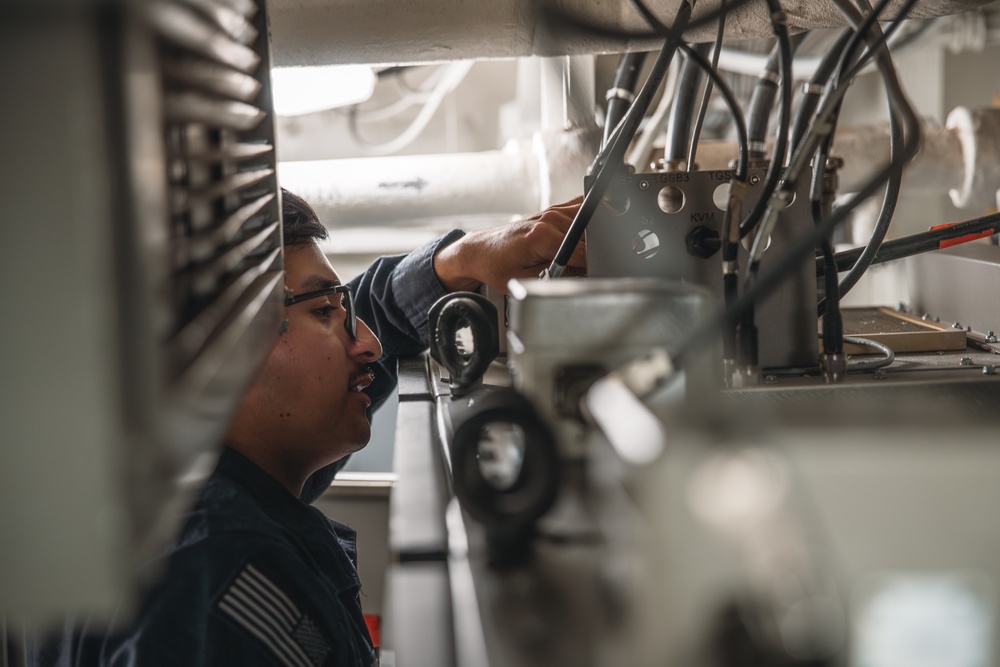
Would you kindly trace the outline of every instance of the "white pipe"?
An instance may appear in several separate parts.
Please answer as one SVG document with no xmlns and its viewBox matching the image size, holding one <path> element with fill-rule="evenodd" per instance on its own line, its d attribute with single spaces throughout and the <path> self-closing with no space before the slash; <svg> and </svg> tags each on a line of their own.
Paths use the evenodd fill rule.
<svg viewBox="0 0 1000 667">
<path fill-rule="evenodd" d="M 905 170 L 902 186 L 907 195 L 930 196 L 948 193 L 956 207 L 986 208 L 991 205 L 1000 186 L 1000 110 L 986 109 L 971 110 L 956 108 L 949 116 L 946 128 L 925 119 L 922 128 L 922 144 L 918 154 Z M 839 192 L 855 192 L 872 177 L 873 171 L 889 160 L 889 131 L 887 122 L 873 125 L 843 127 L 836 134 L 831 154 L 844 159 L 844 165 L 838 172 Z M 703 169 L 726 169 L 737 153 L 735 144 L 724 142 L 703 142 L 699 149 L 699 166 Z"/>
<path fill-rule="evenodd" d="M 409 224 L 445 219 L 455 220 L 528 214 L 582 193 L 585 171 L 596 150 L 597 129 L 552 133 L 538 133 L 531 139 L 511 141 L 503 150 L 474 153 L 288 162 L 279 163 L 279 180 L 284 187 L 308 200 L 327 226 L 332 228 L 377 225 Z"/>
<path fill-rule="evenodd" d="M 388 64 L 453 60 L 612 53 L 658 48 L 658 39 L 626 39 L 582 34 L 565 28 L 550 31 L 542 25 L 537 10 L 544 3 L 534 0 L 308 0 L 272 0 L 268 3 L 274 66 L 293 66 L 327 64 Z M 546 4 L 608 30 L 649 34 L 649 29 L 627 1 L 553 0 Z M 785 0 L 781 3 L 793 32 L 814 28 L 842 27 L 846 24 L 831 0 Z M 734 39 L 769 37 L 772 30 L 765 1 L 753 0 L 727 13 L 727 38 Z M 954 14 L 988 4 L 989 0 L 920 0 L 911 14 L 912 19 Z M 688 42 L 713 41 L 717 29 L 713 21 L 685 33 Z M 653 11 L 666 20 L 675 15 L 681 0 L 650 0 Z M 719 0 L 698 0 L 693 16 L 695 20 L 719 8 Z M 903 0 L 893 1 L 884 17 L 892 20 Z"/>
</svg>

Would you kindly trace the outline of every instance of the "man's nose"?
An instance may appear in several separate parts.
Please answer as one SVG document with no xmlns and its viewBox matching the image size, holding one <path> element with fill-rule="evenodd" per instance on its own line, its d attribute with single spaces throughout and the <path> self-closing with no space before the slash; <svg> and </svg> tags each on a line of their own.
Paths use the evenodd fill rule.
<svg viewBox="0 0 1000 667">
<path fill-rule="evenodd" d="M 354 344 L 356 351 L 365 361 L 374 361 L 378 359 L 382 356 L 382 347 L 377 337 L 367 324 L 358 318 L 357 323 L 356 337 Z"/>
</svg>

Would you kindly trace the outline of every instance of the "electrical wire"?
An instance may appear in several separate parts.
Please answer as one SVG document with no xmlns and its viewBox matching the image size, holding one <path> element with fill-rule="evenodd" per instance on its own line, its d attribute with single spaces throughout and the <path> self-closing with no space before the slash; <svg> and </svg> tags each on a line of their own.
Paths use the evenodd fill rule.
<svg viewBox="0 0 1000 667">
<path fill-rule="evenodd" d="M 811 256 L 820 240 L 827 237 L 861 203 L 877 192 L 887 181 L 893 171 L 902 169 L 903 165 L 913 158 L 919 148 L 920 138 L 920 122 L 901 87 L 894 70 L 887 67 L 882 69 L 887 94 L 903 123 L 904 141 L 898 161 L 888 163 L 846 203 L 836 209 L 818 225 L 793 240 L 789 248 L 760 272 L 735 303 L 702 320 L 677 344 L 670 349 L 670 356 L 675 368 L 683 368 L 694 352 L 714 338 L 714 334 L 736 324 L 757 301 L 767 296 L 790 275 L 805 257 Z M 869 29 L 877 14 L 872 13 L 856 32 L 862 33 Z M 904 8 L 907 13 L 915 0 L 908 0 Z M 818 122 L 824 122 L 822 110 Z M 821 125 L 817 131 L 822 132 Z"/>
<path fill-rule="evenodd" d="M 767 56 L 761 54 L 744 52 L 730 47 L 722 50 L 719 68 L 730 73 L 754 76 L 767 66 Z M 908 32 L 898 30 L 899 38 L 890 42 L 890 47 L 899 55 L 911 49 L 929 34 L 931 28 L 941 26 L 941 16 L 923 21 L 919 27 Z M 823 56 L 817 56 L 797 58 L 793 66 L 793 80 L 798 81 L 812 80 L 817 75 L 828 53 L 841 53 L 835 44 L 829 47 Z M 893 26 L 904 22 L 894 20 Z M 863 73 L 869 72 L 871 68 L 866 68 Z"/>
<path fill-rule="evenodd" d="M 840 103 L 848 88 L 846 83 L 837 86 L 829 87 L 820 104 L 820 110 L 807 133 L 793 154 L 780 186 L 768 203 L 757 235 L 751 248 L 747 271 L 747 282 L 754 280 L 761 258 L 779 214 L 793 200 L 795 183 L 814 156 L 817 148 L 833 131 L 832 121 Z M 881 37 L 869 47 L 878 52 L 880 68 L 887 86 L 899 98 L 894 100 L 898 106 L 905 107 L 906 112 L 915 120 L 916 116 L 901 90 L 891 60 L 877 47 L 885 40 L 885 34 L 881 32 Z M 842 60 L 849 61 L 871 27 L 888 4 L 890 0 L 880 0 L 878 9 L 870 13 L 858 27 L 846 47 Z M 849 20 L 854 18 L 854 8 L 843 0 L 834 1 L 845 10 Z M 874 181 L 891 175 L 892 169 L 883 169 Z M 905 0 L 905 13 L 915 4 L 916 0 Z M 919 137 L 919 124 L 915 122 L 913 137 Z M 861 202 L 856 196 L 852 201 L 851 211 Z M 873 193 L 869 192 L 865 198 Z"/>
<path fill-rule="evenodd" d="M 878 264 L 927 252 L 946 248 L 972 241 L 990 237 L 1000 232 L 1000 213 L 980 217 L 961 222 L 936 226 L 929 231 L 911 235 L 883 243 L 875 255 L 872 264 Z M 856 264 L 863 249 L 857 248 L 834 254 L 836 271 L 845 271 Z M 817 263 L 817 275 L 824 275 L 827 268 Z"/>
<path fill-rule="evenodd" d="M 711 77 L 705 83 L 697 116 L 691 133 L 686 162 L 688 172 L 693 171 L 695 166 L 698 144 L 708 106 L 713 90 Z M 720 0 L 720 7 L 721 15 L 718 22 L 718 30 L 713 51 L 712 64 L 712 70 L 718 74 L 718 62 L 724 38 L 727 13 L 727 0 Z"/>
<path fill-rule="evenodd" d="M 895 359 L 895 353 L 891 348 L 881 342 L 866 338 L 854 336 L 844 336 L 842 340 L 846 343 L 871 348 L 883 354 L 883 358 L 872 360 L 853 361 L 848 363 L 847 368 L 848 372 L 867 371 L 880 369 L 891 365 Z"/>
<path fill-rule="evenodd" d="M 620 56 L 612 86 L 606 95 L 607 105 L 606 116 L 602 146 L 606 146 L 614 129 L 624 116 L 628 109 L 629 104 L 634 100 L 634 91 L 640 71 L 648 54 L 644 52 L 637 53 L 625 53 Z"/>
<path fill-rule="evenodd" d="M 638 169 L 641 163 L 644 170 L 646 160 L 650 154 L 651 148 L 661 131 L 671 109 L 679 74 L 678 60 L 672 62 L 656 109 L 641 129 L 641 133 L 635 139 L 626 159 L 627 164 Z"/>
<path fill-rule="evenodd" d="M 832 76 L 840 60 L 840 56 L 845 50 L 853 35 L 853 30 L 847 28 L 841 34 L 830 49 L 822 59 L 813 76 L 804 87 L 791 134 L 790 145 L 793 151 L 797 149 L 808 129 L 827 83 Z"/>
<path fill-rule="evenodd" d="M 740 222 L 739 229 L 740 238 L 744 237 L 754 230 L 765 213 L 769 202 L 772 198 L 781 178 L 788 149 L 788 128 L 791 118 L 793 83 L 791 76 L 792 58 L 792 49 L 783 12 L 776 0 L 768 0 L 769 7 L 772 11 L 772 30 L 777 41 L 781 74 L 780 84 L 782 92 L 777 133 L 771 161 L 766 174 L 763 188 L 749 215 Z"/>
<path fill-rule="evenodd" d="M 452 92 L 464 78 L 474 63 L 470 61 L 458 61 L 448 66 L 448 70 L 442 77 L 440 81 L 429 95 L 426 103 L 408 127 L 401 133 L 391 140 L 380 143 L 372 143 L 363 139 L 358 132 L 357 123 L 357 113 L 352 113 L 349 117 L 349 123 L 350 135 L 358 147 L 369 155 L 390 155 L 398 152 L 413 142 L 427 126 L 448 94 Z"/>
<path fill-rule="evenodd" d="M 828 305 L 839 305 L 839 299 L 843 298 L 857 283 L 871 265 L 888 232 L 894 215 L 902 184 L 902 171 L 891 175 L 887 184 L 880 210 L 870 238 L 858 260 L 841 281 L 835 294 L 837 301 L 831 303 L 832 293 L 828 295 L 817 304 L 817 311 L 822 316 Z M 890 143 L 890 161 L 895 159 L 903 139 L 903 131 L 898 117 L 890 106 L 889 111 Z M 825 170 L 827 157 L 832 141 L 832 134 L 825 142 L 822 150 L 814 162 L 817 174 Z M 864 65 L 858 62 L 846 76 L 846 80 L 851 81 Z M 868 0 L 857 0 L 862 12 L 874 11 Z M 886 44 L 891 36 L 890 31 L 899 27 L 904 22 L 896 21 L 885 34 Z M 834 85 L 838 85 L 843 75 L 842 69 L 834 76 Z M 875 22 L 873 29 L 880 30 L 880 26 Z M 867 53 L 872 54 L 873 50 L 869 49 Z"/>
<path fill-rule="evenodd" d="M 571 28 L 584 31 L 593 35 L 629 40 L 656 40 L 665 36 L 661 30 L 654 27 L 652 32 L 611 29 L 593 23 L 570 13 L 555 0 L 537 3 L 536 9 L 541 24 L 552 34 Z M 714 22 L 721 17 L 724 12 L 720 9 L 707 12 L 698 19 L 690 19 L 679 33 L 670 29 L 671 38 L 679 42 L 683 40 L 683 31 L 694 30 Z M 733 11 L 756 0 L 728 0 L 727 11 Z"/>
<path fill-rule="evenodd" d="M 647 78 L 628 111 L 616 127 L 603 150 L 599 153 L 591 167 L 591 171 L 595 174 L 592 186 L 586 194 L 549 267 L 541 274 L 545 277 L 556 278 L 561 276 L 572 254 L 593 216 L 618 168 L 622 165 L 625 152 L 663 79 L 677 49 L 680 45 L 673 26 L 667 30 L 668 35 Z M 673 22 L 683 31 L 690 17 L 692 7 L 688 0 L 683 1 Z"/>
<path fill-rule="evenodd" d="M 698 100 L 699 89 L 702 81 L 703 71 L 697 62 L 685 56 L 679 75 L 676 94 L 668 121 L 664 152 L 664 160 L 670 165 L 676 165 L 687 158 L 689 141 L 692 133 L 692 122 L 695 115 L 694 110 Z M 707 55 L 711 47 L 707 44 L 700 44 L 691 47 L 703 56 Z"/>
<path fill-rule="evenodd" d="M 539 5 L 540 19 L 546 21 L 550 30 L 556 28 L 560 29 L 571 28 L 577 31 L 577 38 L 580 32 L 593 36 L 620 39 L 644 39 L 668 38 L 688 57 L 696 60 L 704 71 L 708 73 L 730 111 L 737 134 L 738 153 L 736 173 L 745 172 L 748 156 L 745 121 L 743 112 L 730 87 L 719 73 L 713 71 L 709 63 L 681 40 L 682 31 L 678 31 L 661 23 L 640 0 L 631 0 L 649 24 L 654 26 L 654 33 L 643 33 L 608 28 L 575 16 L 552 4 Z M 691 21 L 685 24 L 684 30 L 696 28 L 706 24 L 718 18 L 722 12 L 712 10 L 696 21 Z M 728 10 L 733 10 L 753 0 L 729 0 Z M 595 164 L 602 161 L 601 155 Z M 688 4 L 686 0 L 681 6 Z"/>
</svg>

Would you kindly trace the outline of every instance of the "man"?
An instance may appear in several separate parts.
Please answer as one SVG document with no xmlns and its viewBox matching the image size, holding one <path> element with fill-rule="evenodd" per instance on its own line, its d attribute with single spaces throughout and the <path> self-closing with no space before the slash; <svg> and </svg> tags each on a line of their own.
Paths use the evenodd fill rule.
<svg viewBox="0 0 1000 667">
<path fill-rule="evenodd" d="M 445 293 L 488 285 L 502 289 L 511 277 L 536 277 L 555 253 L 580 201 L 555 207 L 510 225 L 466 235 L 454 231 L 405 256 L 383 258 L 345 286 L 317 244 L 328 235 L 315 213 L 300 197 L 283 191 L 286 302 L 284 330 L 232 420 L 220 460 L 170 555 L 165 575 L 127 630 L 103 638 L 67 633 L 61 643 L 32 653 L 36 665 L 107 665 L 135 667 L 218 665 L 365 666 L 374 663 L 373 647 L 361 612 L 353 530 L 328 520 L 308 503 L 320 496 L 347 455 L 365 446 L 370 436 L 369 410 L 393 390 L 395 357 L 417 353 L 427 347 L 427 309 Z M 585 251 L 580 247 L 569 266 L 582 270 Z"/>
</svg>

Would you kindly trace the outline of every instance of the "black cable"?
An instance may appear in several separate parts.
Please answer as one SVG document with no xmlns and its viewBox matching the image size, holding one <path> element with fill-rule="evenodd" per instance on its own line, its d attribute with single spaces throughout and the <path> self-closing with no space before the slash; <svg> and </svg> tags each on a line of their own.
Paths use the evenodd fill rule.
<svg viewBox="0 0 1000 667">
<path fill-rule="evenodd" d="M 749 215 L 740 222 L 740 238 L 747 236 L 757 225 L 766 211 L 769 202 L 780 182 L 788 148 L 788 127 L 791 121 L 792 96 L 793 92 L 792 65 L 792 48 L 786 25 L 786 18 L 776 0 L 767 0 L 772 17 L 772 30 L 777 41 L 778 59 L 780 64 L 782 92 L 777 132 L 774 150 L 761 193 Z"/>
<path fill-rule="evenodd" d="M 900 151 L 900 159 L 885 166 L 847 202 L 807 233 L 795 239 L 788 250 L 772 262 L 765 271 L 760 272 L 756 279 L 732 306 L 719 311 L 698 323 L 671 351 L 670 355 L 675 367 L 682 368 L 692 353 L 713 339 L 715 333 L 737 323 L 754 303 L 768 295 L 790 275 L 805 257 L 811 256 L 820 240 L 827 237 L 859 205 L 882 187 L 894 171 L 899 170 L 917 153 L 920 141 L 920 122 L 902 90 L 894 70 L 884 68 L 883 72 L 887 94 L 902 119 L 904 127 L 904 143 Z M 909 0 L 905 8 L 907 13 L 915 1 Z M 871 26 L 862 24 L 858 32 L 863 32 Z M 872 22 L 878 14 L 868 17 Z"/>
<path fill-rule="evenodd" d="M 665 36 L 661 30 L 654 28 L 652 33 L 646 32 L 612 29 L 590 22 L 578 16 L 571 14 L 552 0 L 536 5 L 540 20 L 550 33 L 554 33 L 565 28 L 573 28 L 595 35 L 626 40 L 657 40 Z M 735 10 L 756 0 L 728 0 L 728 5 L 725 10 L 721 9 L 710 11 L 697 19 L 688 21 L 680 32 L 671 31 L 672 38 L 682 42 L 684 31 L 693 30 L 717 21 L 724 13 Z"/>
<path fill-rule="evenodd" d="M 620 56 L 612 86 L 606 95 L 607 102 L 605 126 L 602 147 L 606 146 L 614 129 L 623 118 L 634 98 L 634 94 L 638 76 L 648 54 L 644 52 L 637 52 L 633 53 L 625 53 Z"/>
<path fill-rule="evenodd" d="M 713 88 L 710 78 L 705 85 L 698 113 L 691 134 L 686 159 L 687 171 L 694 171 L 698 145 Z M 718 72 L 718 65 L 725 33 L 727 0 L 721 0 L 720 8 L 722 12 L 719 21 L 711 65 L 713 71 Z"/>
<path fill-rule="evenodd" d="M 872 264 L 878 264 L 927 252 L 946 248 L 963 243 L 990 237 L 1000 232 L 1000 213 L 980 217 L 961 222 L 937 226 L 929 231 L 907 236 L 883 243 L 876 253 Z M 856 264 L 864 249 L 858 248 L 836 253 L 834 257 L 836 271 L 845 271 Z M 818 262 L 816 267 L 817 275 L 824 275 L 827 270 L 825 266 Z"/>
<path fill-rule="evenodd" d="M 758 270 L 760 259 L 759 247 L 769 235 L 778 215 L 793 199 L 796 181 L 808 165 L 820 143 L 833 132 L 832 119 L 840 102 L 847 91 L 848 85 L 844 84 L 827 88 L 820 105 L 820 109 L 808 132 L 795 150 L 778 188 L 766 206 L 761 230 L 755 240 L 747 273 L 748 281 L 753 279 Z M 891 0 L 880 0 L 878 9 L 869 14 L 857 29 L 846 46 L 841 60 L 849 62 L 864 36 Z M 891 60 L 887 63 L 879 50 L 879 62 L 884 78 L 891 78 L 895 83 L 900 97 L 905 103 L 905 98 L 899 86 Z M 849 19 L 854 18 L 854 7 L 846 5 L 845 11 L 850 13 Z M 881 38 L 871 45 L 876 50 L 885 36 L 882 32 Z M 915 0 L 906 0 L 906 11 L 915 4 Z M 912 110 L 907 101 L 904 106 L 912 115 Z M 840 7 L 847 0 L 835 0 Z M 919 125 L 917 125 L 917 136 L 919 136 Z"/>
<path fill-rule="evenodd" d="M 719 91 L 730 110 L 737 133 L 738 151 L 737 165 L 735 171 L 735 179 L 746 180 L 748 165 L 748 142 L 746 125 L 743 113 L 730 87 L 722 76 L 694 49 L 680 41 L 677 46 L 686 54 L 688 58 L 696 61 L 702 69 L 710 78 L 715 86 Z M 674 39 L 672 29 L 664 25 L 652 13 L 641 0 L 631 0 L 647 22 L 664 37 Z"/>
<path fill-rule="evenodd" d="M 793 127 L 790 141 L 790 145 L 793 151 L 797 148 L 808 129 L 822 95 L 824 87 L 834 72 L 847 45 L 854 33 L 849 27 L 843 31 L 821 60 L 809 83 L 805 84 Z"/>
<path fill-rule="evenodd" d="M 891 176 L 887 185 L 882 205 L 870 238 L 854 265 L 850 268 L 848 273 L 841 281 L 839 285 L 839 294 L 842 298 L 852 289 L 875 261 L 880 249 L 883 244 L 893 218 L 901 189 L 902 172 Z M 903 131 L 897 117 L 894 113 L 890 113 L 890 159 L 894 159 L 894 153 L 897 153 L 903 140 Z M 822 300 L 818 305 L 818 312 L 822 313 L 825 306 Z"/>
<path fill-rule="evenodd" d="M 649 24 L 655 26 L 656 33 L 648 34 L 612 29 L 586 21 L 550 5 L 540 5 L 541 18 L 553 21 L 558 20 L 558 27 L 571 27 L 589 35 L 610 38 L 635 38 L 641 35 L 647 38 L 665 37 L 673 41 L 678 48 L 690 59 L 696 60 L 704 71 L 708 73 L 730 110 L 737 133 L 738 153 L 736 173 L 744 172 L 748 160 L 746 130 L 743 112 L 729 86 L 717 72 L 712 71 L 710 64 L 690 47 L 681 41 L 683 30 L 679 32 L 672 27 L 667 27 L 654 16 L 640 0 L 631 0 Z M 686 23 L 684 29 L 701 26 L 719 17 L 720 12 L 709 12 L 696 23 Z M 731 10 L 743 5 L 752 0 L 729 0 Z M 600 154 L 591 167 L 592 172 L 605 158 Z"/>
<path fill-rule="evenodd" d="M 766 136 L 772 110 L 778 92 L 781 79 L 781 44 L 776 42 L 770 53 L 765 66 L 758 79 L 753 91 L 747 114 L 748 133 L 750 145 L 750 159 L 761 159 L 765 157 L 766 151 Z M 801 37 L 808 33 L 804 33 L 794 38 L 790 37 L 790 53 L 792 57 L 802 41 Z M 787 137 L 787 128 L 782 128 Z"/>
<path fill-rule="evenodd" d="M 667 27 L 651 14 L 640 0 L 631 0 L 645 18 L 667 39 L 657 63 L 667 54 L 662 70 L 654 82 L 652 72 L 629 111 L 615 130 L 606 148 L 595 160 L 591 169 L 597 173 L 593 186 L 588 192 L 552 262 L 543 275 L 553 278 L 561 276 L 563 271 L 606 191 L 614 172 L 605 168 L 611 164 L 620 165 L 626 149 L 649 105 L 653 93 L 659 86 L 674 51 L 680 50 L 700 64 L 709 75 L 731 111 L 738 136 L 739 151 L 735 173 L 735 179 L 745 181 L 748 169 L 748 153 L 746 127 L 742 111 L 730 87 L 718 73 L 711 70 L 709 63 L 688 45 L 678 41 L 678 32 L 672 27 Z M 683 2 L 673 25 L 685 25 L 691 9 L 689 2 Z M 654 84 L 644 101 L 644 96 L 650 83 Z M 625 142 L 620 141 L 623 136 L 629 137 Z"/>
<path fill-rule="evenodd" d="M 673 27 L 666 30 L 668 37 L 665 41 L 640 92 L 621 121 L 615 129 L 603 151 L 597 156 L 592 167 L 596 174 L 593 182 L 549 267 L 543 274 L 553 279 L 561 276 L 572 254 L 604 196 L 616 172 L 623 162 L 625 153 L 668 69 L 674 54 L 681 43 L 677 41 Z M 683 31 L 690 17 L 691 5 L 685 0 L 680 6 L 674 22 Z"/>
<path fill-rule="evenodd" d="M 871 265 L 887 234 L 893 218 L 901 189 L 902 172 L 891 175 L 887 184 L 880 210 L 870 238 L 858 260 L 839 284 L 837 295 L 840 299 L 850 292 Z M 890 161 L 895 159 L 903 139 L 903 131 L 897 115 L 890 105 L 889 112 L 890 140 Z M 881 46 L 873 46 L 867 52 L 873 54 L 875 49 L 886 49 L 882 54 L 888 58 L 887 43 L 892 31 L 901 25 L 903 21 L 896 21 L 884 35 L 886 42 Z M 818 157 L 815 163 L 818 168 L 825 169 L 826 158 L 832 139 L 832 134 L 825 144 L 826 150 Z M 817 309 L 820 316 L 824 313 L 830 298 L 828 295 L 818 303 Z M 862 12 L 873 11 L 870 3 L 866 0 L 858 0 Z M 839 84 L 842 71 L 835 78 L 835 84 Z M 877 21 L 873 26 L 874 30 L 881 31 Z M 860 72 L 857 64 L 851 72 Z"/>
<path fill-rule="evenodd" d="M 777 0 L 767 0 L 773 33 L 777 41 L 778 58 L 782 74 L 781 85 L 782 94 L 777 136 L 775 148 L 762 190 L 749 217 L 737 224 L 735 215 L 727 215 L 722 236 L 724 283 L 724 292 L 727 307 L 734 305 L 738 298 L 738 240 L 744 236 L 744 224 L 751 230 L 765 210 L 766 204 L 778 183 L 787 148 L 788 126 L 791 116 L 792 94 L 792 51 L 787 29 L 787 19 Z M 752 303 L 744 312 L 736 328 L 736 338 L 737 362 L 744 367 L 755 368 L 758 364 L 759 345 L 757 328 L 755 322 L 755 309 Z M 735 205 L 731 197 L 730 206 Z"/>
<path fill-rule="evenodd" d="M 667 123 L 664 157 L 666 161 L 676 163 L 686 159 L 690 138 L 692 134 L 692 127 L 699 90 L 704 74 L 702 69 L 696 61 L 685 57 L 678 76 L 676 90 Z M 710 48 L 710 44 L 700 44 L 693 47 L 699 54 L 706 56 Z"/>
<path fill-rule="evenodd" d="M 822 314 L 822 330 L 823 350 L 824 354 L 833 355 L 843 353 L 843 324 L 841 311 L 839 305 L 840 297 L 833 250 L 828 237 L 820 240 L 821 260 L 826 271 L 824 275 L 824 291 L 826 299 L 830 306 Z M 813 200 L 811 210 L 814 224 L 819 225 L 823 217 L 822 203 Z"/>
</svg>

